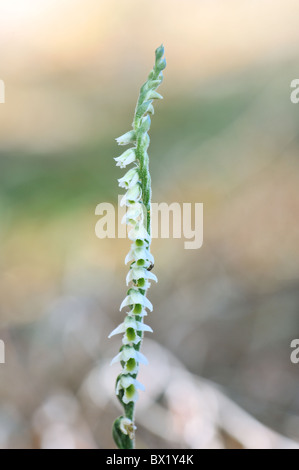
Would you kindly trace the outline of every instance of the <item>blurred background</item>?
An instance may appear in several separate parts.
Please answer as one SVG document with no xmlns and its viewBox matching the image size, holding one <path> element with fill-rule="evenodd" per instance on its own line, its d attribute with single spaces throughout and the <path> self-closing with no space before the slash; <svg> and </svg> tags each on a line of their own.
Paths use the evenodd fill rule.
<svg viewBox="0 0 299 470">
<path fill-rule="evenodd" d="M 290 363 L 290 341 L 299 336 L 299 193 L 298 131 L 299 107 L 290 101 L 290 82 L 298 77 L 299 41 L 299 3 L 294 0 L 194 0 L 182 1 L 106 0 L 7 0 L 0 3 L 0 77 L 6 85 L 6 103 L 0 105 L 0 339 L 5 341 L 6 363 L 0 365 L 0 448 L 115 448 L 111 436 L 112 422 L 121 412 L 114 394 L 114 382 L 120 367 L 108 365 L 120 346 L 120 337 L 106 338 L 123 317 L 118 308 L 126 292 L 124 259 L 130 245 L 127 239 L 98 239 L 95 235 L 95 206 L 101 202 L 117 203 L 117 179 L 123 175 L 112 158 L 121 153 L 113 139 L 129 130 L 139 89 L 154 63 L 154 50 L 163 42 L 167 61 L 161 92 L 165 99 L 156 104 L 151 130 L 150 163 L 154 202 L 202 202 L 204 206 L 204 245 L 198 250 L 184 250 L 183 239 L 154 239 L 152 246 L 159 283 L 148 292 L 155 311 L 146 319 L 155 332 L 144 341 L 143 350 L 151 363 L 140 372 L 140 381 L 147 385 L 137 404 L 137 448 L 266 448 L 299 447 L 299 365 Z"/>
</svg>

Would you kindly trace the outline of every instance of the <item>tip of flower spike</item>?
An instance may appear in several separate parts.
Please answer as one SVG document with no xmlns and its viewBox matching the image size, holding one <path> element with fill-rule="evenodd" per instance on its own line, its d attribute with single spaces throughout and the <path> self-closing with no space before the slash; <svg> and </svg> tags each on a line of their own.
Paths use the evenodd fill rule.
<svg viewBox="0 0 299 470">
<path fill-rule="evenodd" d="M 158 60 L 162 58 L 164 54 L 164 47 L 162 43 L 156 50 L 155 52 L 156 60 Z"/>
</svg>

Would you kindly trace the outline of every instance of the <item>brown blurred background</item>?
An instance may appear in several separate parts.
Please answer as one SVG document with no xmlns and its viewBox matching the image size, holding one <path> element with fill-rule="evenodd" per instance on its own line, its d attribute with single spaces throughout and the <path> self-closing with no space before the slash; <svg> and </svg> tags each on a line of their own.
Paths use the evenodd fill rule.
<svg viewBox="0 0 299 470">
<path fill-rule="evenodd" d="M 6 0 L 0 4 L 0 77 L 6 84 L 6 103 L 0 105 L 0 254 L 0 337 L 6 344 L 6 364 L 0 364 L 0 448 L 114 448 L 110 426 L 120 410 L 112 388 L 119 368 L 107 366 L 120 345 L 120 336 L 109 341 L 106 336 L 123 319 L 118 310 L 126 290 L 124 258 L 129 248 L 128 240 L 96 238 L 94 228 L 98 218 L 94 213 L 97 204 L 106 201 L 117 204 L 117 180 L 122 174 L 112 159 L 120 153 L 114 138 L 129 130 L 139 89 L 153 64 L 155 48 L 164 42 L 167 63 L 161 92 L 165 99 L 157 104 L 151 127 L 150 161 L 154 202 L 204 202 L 204 244 L 200 250 L 184 250 L 183 240 L 153 240 L 155 272 L 160 281 L 148 292 L 155 310 L 147 319 L 155 333 L 143 343 L 151 365 L 142 368 L 140 378 L 147 386 L 137 405 L 137 447 L 181 448 L 299 447 L 299 366 L 290 362 L 290 341 L 299 336 L 298 124 L 299 106 L 290 102 L 290 82 L 298 77 L 299 41 L 299 3 L 294 0 L 190 0 L 186 1 L 102 0 Z"/>
</svg>

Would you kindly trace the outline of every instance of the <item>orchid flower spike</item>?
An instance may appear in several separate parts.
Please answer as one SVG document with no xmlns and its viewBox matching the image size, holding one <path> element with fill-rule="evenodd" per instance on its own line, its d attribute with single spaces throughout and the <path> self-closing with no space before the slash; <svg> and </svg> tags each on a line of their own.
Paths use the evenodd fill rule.
<svg viewBox="0 0 299 470">
<path fill-rule="evenodd" d="M 154 114 L 153 101 L 163 98 L 156 90 L 163 80 L 163 72 L 166 65 L 163 44 L 155 50 L 155 64 L 146 81 L 141 88 L 135 111 L 132 129 L 115 139 L 119 145 L 132 145 L 114 160 L 121 169 L 133 164 L 118 181 L 120 187 L 126 190 L 121 201 L 121 206 L 127 206 L 127 211 L 121 222 L 131 226 L 128 236 L 132 243 L 130 250 L 125 259 L 125 263 L 131 263 L 125 282 L 130 286 L 126 296 L 119 309 L 128 308 L 124 321 L 110 333 L 109 338 L 118 334 L 123 334 L 122 345 L 118 354 L 112 359 L 111 364 L 120 363 L 122 370 L 117 378 L 115 392 L 124 409 L 124 415 L 116 419 L 113 425 L 113 437 L 118 447 L 125 449 L 134 448 L 135 436 L 134 412 L 138 394 L 137 390 L 144 390 L 144 386 L 137 381 L 137 376 L 140 364 L 147 364 L 147 359 L 140 351 L 144 332 L 152 332 L 151 326 L 146 325 L 143 320 L 149 311 L 153 311 L 153 306 L 146 296 L 151 281 L 157 282 L 157 278 L 151 271 L 155 261 L 150 251 L 151 240 L 150 229 L 151 185 L 150 181 L 148 148 L 150 141 L 148 133 L 151 123 L 150 115 Z"/>
</svg>

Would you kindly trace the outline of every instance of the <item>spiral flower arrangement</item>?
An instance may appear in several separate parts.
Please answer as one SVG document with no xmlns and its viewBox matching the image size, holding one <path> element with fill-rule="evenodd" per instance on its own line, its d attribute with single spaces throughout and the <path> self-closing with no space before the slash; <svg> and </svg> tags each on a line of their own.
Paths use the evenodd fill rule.
<svg viewBox="0 0 299 470">
<path fill-rule="evenodd" d="M 113 437 L 118 447 L 122 449 L 134 449 L 135 437 L 134 412 L 139 390 L 144 390 L 143 386 L 137 379 L 139 364 L 147 364 L 147 358 L 140 352 L 144 331 L 152 332 L 152 328 L 144 323 L 144 318 L 147 314 L 147 310 L 152 311 L 153 306 L 146 296 L 151 280 L 158 282 L 156 276 L 151 272 L 154 262 L 154 258 L 150 252 L 151 236 L 150 230 L 151 224 L 150 208 L 151 202 L 151 182 L 149 170 L 149 159 L 147 151 L 149 146 L 150 140 L 148 133 L 151 123 L 150 114 L 154 115 L 153 100 L 163 98 L 156 90 L 163 80 L 163 71 L 166 66 L 162 44 L 155 52 L 155 64 L 148 77 L 147 81 L 142 85 L 135 110 L 134 118 L 131 130 L 115 140 L 120 145 L 133 145 L 115 159 L 119 168 L 125 168 L 129 165 L 134 164 L 122 178 L 118 180 L 120 187 L 127 190 L 121 201 L 121 206 L 126 205 L 127 209 L 123 222 L 131 227 L 128 236 L 132 243 L 130 250 L 125 259 L 125 264 L 130 263 L 130 268 L 125 281 L 129 287 L 127 295 L 120 306 L 120 310 L 127 307 L 126 317 L 122 323 L 110 333 L 109 337 L 118 334 L 123 334 L 122 345 L 119 352 L 113 359 L 111 363 L 121 362 L 122 370 L 116 380 L 116 394 L 124 410 L 124 415 L 116 419 L 113 425 Z"/>
</svg>

